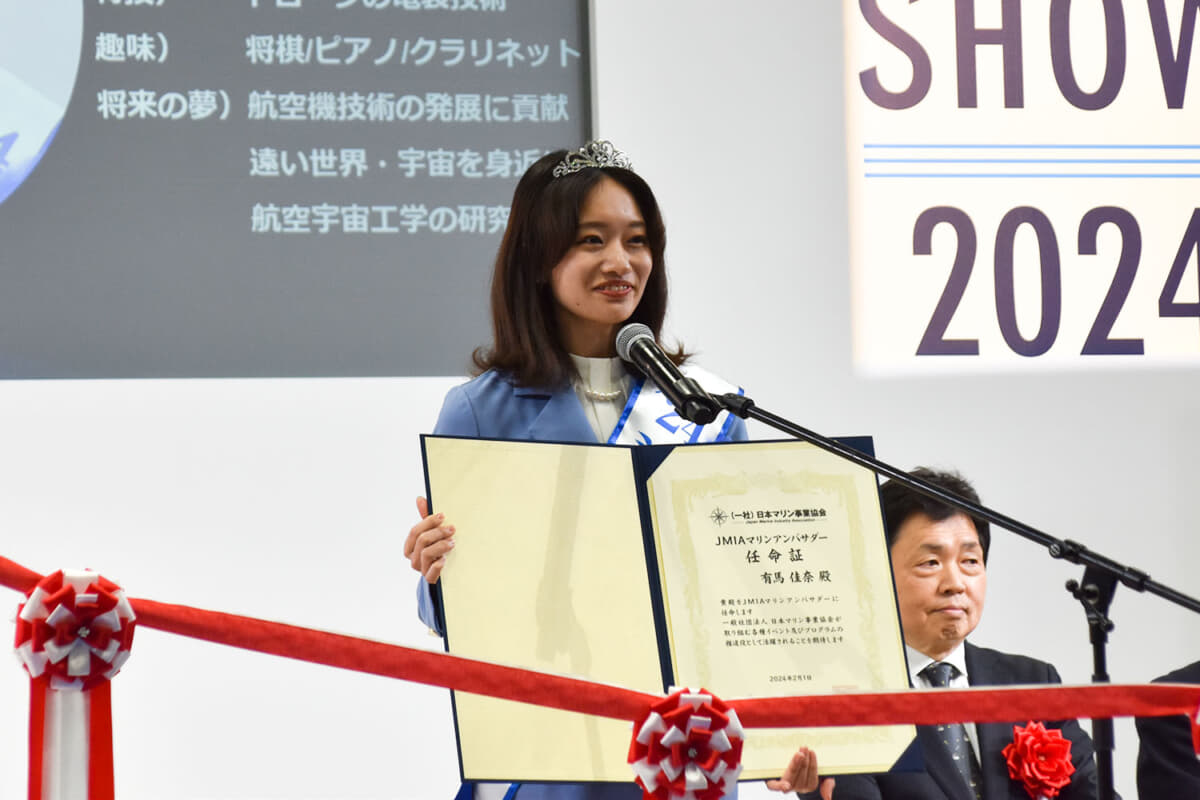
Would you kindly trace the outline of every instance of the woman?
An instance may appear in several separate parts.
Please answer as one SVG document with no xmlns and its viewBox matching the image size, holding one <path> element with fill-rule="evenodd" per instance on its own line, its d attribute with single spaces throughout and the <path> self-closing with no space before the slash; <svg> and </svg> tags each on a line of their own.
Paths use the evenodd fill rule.
<svg viewBox="0 0 1200 800">
<path fill-rule="evenodd" d="M 556 151 L 530 166 L 515 190 L 508 224 L 496 260 L 491 291 L 494 344 L 473 353 L 479 377 L 448 392 L 435 428 L 436 434 L 536 440 L 655 443 L 745 440 L 745 422 L 724 412 L 710 425 L 697 427 L 677 418 L 647 420 L 636 408 L 640 400 L 651 413 L 667 401 L 615 356 L 615 333 L 628 322 L 643 323 L 658 337 L 666 314 L 665 231 L 658 205 L 649 186 L 631 169 L 628 159 L 606 142 L 593 142 L 573 152 Z M 417 500 L 422 519 L 406 539 L 405 555 L 430 584 L 437 581 L 453 543 L 453 529 L 436 515 L 428 516 L 424 499 Z M 693 367 L 685 369 L 711 391 L 724 391 L 721 381 Z M 681 364 L 687 356 L 679 351 L 672 358 Z"/>
<path fill-rule="evenodd" d="M 552 152 L 531 166 L 516 187 L 508 223 L 495 263 L 491 295 L 493 345 L 473 353 L 479 376 L 447 393 L 434 433 L 494 438 L 617 443 L 677 443 L 745 440 L 745 422 L 724 412 L 708 425 L 696 426 L 674 416 L 666 399 L 614 355 L 617 331 L 630 321 L 646 325 L 658 339 L 666 311 L 665 231 L 657 202 L 648 185 L 633 171 L 627 158 L 606 142 L 592 142 L 577 150 Z M 420 618 L 441 633 L 429 586 L 437 581 L 454 546 L 454 529 L 440 514 L 430 515 L 424 497 L 416 502 L 421 519 L 407 537 L 404 553 L 423 578 L 418 584 Z M 556 798 L 640 798 L 641 790 L 630 784 L 476 785 L 475 797 Z M 737 391 L 690 367 L 686 370 L 711 392 Z M 671 357 L 680 364 L 687 358 L 681 350 Z"/>
</svg>

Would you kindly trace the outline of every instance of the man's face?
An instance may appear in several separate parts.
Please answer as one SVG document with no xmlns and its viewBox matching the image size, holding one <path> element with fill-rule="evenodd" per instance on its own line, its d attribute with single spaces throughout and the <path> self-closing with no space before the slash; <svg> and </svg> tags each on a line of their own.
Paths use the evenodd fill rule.
<svg viewBox="0 0 1200 800">
<path fill-rule="evenodd" d="M 890 549 L 903 633 L 909 646 L 936 660 L 945 657 L 976 628 L 983 610 L 987 582 L 982 548 L 975 526 L 968 517 L 960 513 L 936 522 L 921 512 L 909 517 L 901 526 Z"/>
</svg>

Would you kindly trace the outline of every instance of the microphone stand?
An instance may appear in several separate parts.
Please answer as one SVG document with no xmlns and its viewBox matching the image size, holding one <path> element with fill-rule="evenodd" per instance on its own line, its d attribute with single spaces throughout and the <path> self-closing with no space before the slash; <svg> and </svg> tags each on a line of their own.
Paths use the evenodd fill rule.
<svg viewBox="0 0 1200 800">
<path fill-rule="evenodd" d="M 1091 550 L 1077 542 L 1059 539 L 982 505 L 969 501 L 897 468 L 757 407 L 752 399 L 743 395 L 726 394 L 714 397 L 726 409 L 742 419 L 754 419 L 795 438 L 803 440 L 876 473 L 885 475 L 925 495 L 1017 534 L 1046 548 L 1051 557 L 1085 566 L 1082 582 L 1070 580 L 1065 586 L 1083 605 L 1087 619 L 1093 651 L 1094 683 L 1109 683 L 1106 667 L 1107 634 L 1115 627 L 1107 615 L 1118 582 L 1140 592 L 1148 592 L 1200 614 L 1200 601 L 1152 580 L 1147 573 L 1119 563 Z M 1100 800 L 1114 800 L 1112 759 L 1114 744 L 1112 718 L 1092 719 Z"/>
</svg>

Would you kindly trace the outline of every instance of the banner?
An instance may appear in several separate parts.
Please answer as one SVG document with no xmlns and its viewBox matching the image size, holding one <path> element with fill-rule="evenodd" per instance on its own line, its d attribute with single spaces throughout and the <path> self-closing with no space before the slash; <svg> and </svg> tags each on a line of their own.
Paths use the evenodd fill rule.
<svg viewBox="0 0 1200 800">
<path fill-rule="evenodd" d="M 878 375 L 1152 367 L 1192 367 L 1200 363 L 1200 277 L 1196 265 L 1200 218 L 1195 192 L 1200 183 L 1200 102 L 1188 88 L 1198 5 L 1175 0 L 1077 2 L 1069 0 L 959 0 L 933 3 L 904 0 L 862 0 L 845 4 L 847 123 L 855 364 L 862 373 Z"/>
</svg>

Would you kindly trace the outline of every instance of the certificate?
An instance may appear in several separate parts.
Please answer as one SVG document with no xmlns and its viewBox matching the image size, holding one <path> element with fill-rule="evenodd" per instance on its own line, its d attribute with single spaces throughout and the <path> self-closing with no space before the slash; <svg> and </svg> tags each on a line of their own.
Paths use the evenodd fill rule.
<svg viewBox="0 0 1200 800">
<path fill-rule="evenodd" d="M 750 443 L 733 446 L 713 445 L 675 448 L 646 480 L 674 677 L 678 685 L 705 686 L 725 698 L 825 694 L 843 691 L 900 691 L 908 688 L 908 675 L 874 473 L 803 442 Z M 747 729 L 743 777 L 776 777 L 800 743 L 815 749 L 824 774 L 888 771 L 914 737 L 912 725 L 843 728 Z"/>
<path fill-rule="evenodd" d="M 456 526 L 456 543 L 441 577 L 448 650 L 457 655 L 581 677 L 658 695 L 674 686 L 704 687 L 727 699 L 906 689 L 908 678 L 874 474 L 807 443 L 787 441 L 678 446 L 623 447 L 423 436 L 429 501 Z M 454 692 L 453 703 L 464 780 L 531 781 L 631 781 L 626 759 L 632 730 L 626 722 Z M 814 747 L 825 773 L 882 772 L 894 766 L 915 735 L 912 726 L 853 728 L 747 729 L 742 778 L 776 778 L 798 745 Z"/>
</svg>

